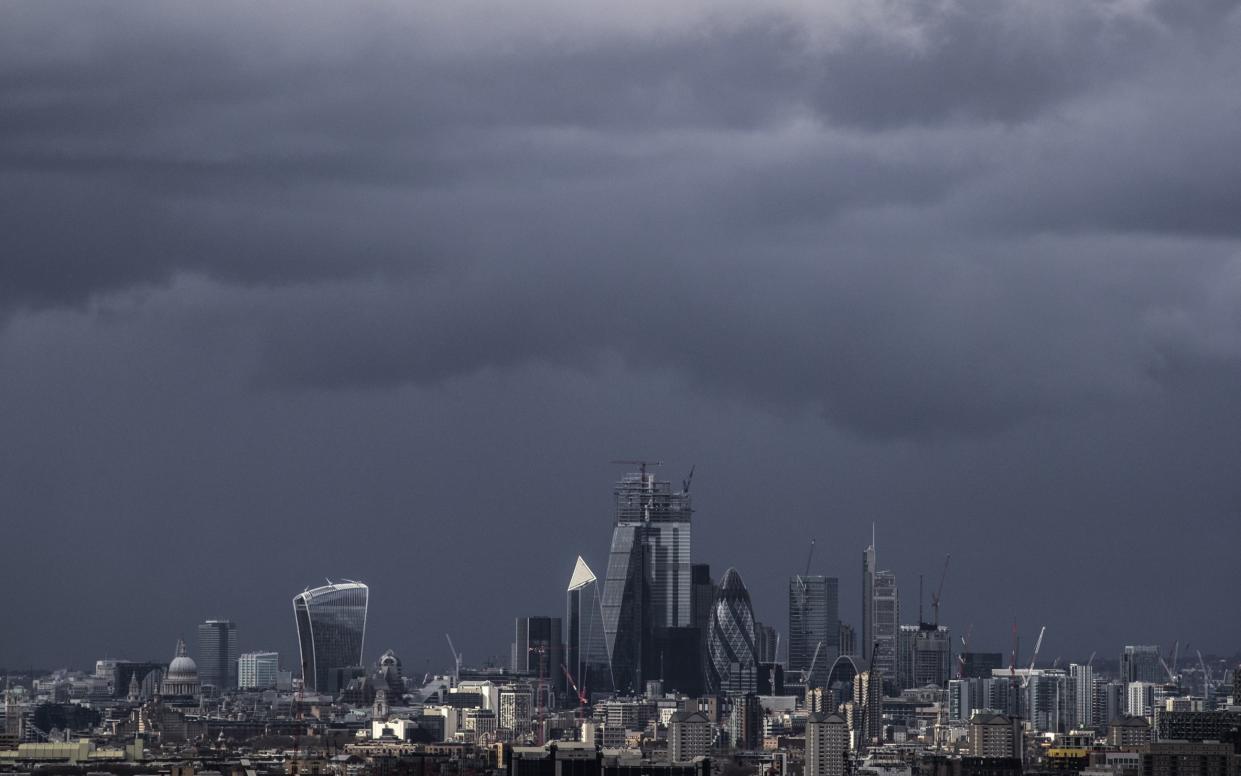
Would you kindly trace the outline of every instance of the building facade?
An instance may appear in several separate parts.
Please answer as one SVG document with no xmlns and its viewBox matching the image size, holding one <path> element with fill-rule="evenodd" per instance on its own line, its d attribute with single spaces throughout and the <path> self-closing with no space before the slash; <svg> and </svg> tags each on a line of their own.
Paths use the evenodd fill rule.
<svg viewBox="0 0 1241 776">
<path fill-rule="evenodd" d="M 674 762 L 684 762 L 697 757 L 709 755 L 713 735 L 712 726 L 705 713 L 698 711 L 680 711 L 673 714 L 669 720 L 668 745 L 670 760 Z"/>
<path fill-rule="evenodd" d="M 837 714 L 812 713 L 806 721 L 805 750 L 805 776 L 845 776 L 849 750 L 849 735 L 846 720 Z"/>
<path fill-rule="evenodd" d="M 238 659 L 238 684 L 240 688 L 246 690 L 275 688 L 277 686 L 279 667 L 279 655 L 275 652 L 251 652 L 240 655 Z"/>
<path fill-rule="evenodd" d="M 794 575 L 789 581 L 788 668 L 796 674 L 809 671 L 807 687 L 825 687 L 828 671 L 840 653 L 840 628 L 838 604 L 838 579 L 819 575 Z"/>
<path fill-rule="evenodd" d="M 323 693 L 338 693 L 363 666 L 363 652 L 369 590 L 365 583 L 346 581 L 306 590 L 294 597 L 293 606 L 298 630 L 301 674 L 305 687 Z"/>
<path fill-rule="evenodd" d="M 563 652 L 564 646 L 562 630 L 562 621 L 560 617 L 535 616 L 515 618 L 515 638 L 512 648 L 512 669 L 515 673 L 536 678 L 541 686 L 545 686 L 554 698 L 564 698 L 565 678 L 561 666 L 565 664 Z M 553 705 L 550 698 L 540 698 L 537 703 L 544 707 Z"/>
<path fill-rule="evenodd" d="M 710 689 L 717 694 L 742 695 L 756 692 L 758 662 L 755 641 L 755 623 L 749 594 L 738 572 L 731 567 L 723 577 L 718 591 L 711 621 L 708 643 L 708 676 Z"/>
<path fill-rule="evenodd" d="M 661 679 L 655 638 L 658 629 L 692 628 L 691 504 L 688 492 L 674 492 L 669 482 L 659 481 L 643 467 L 642 472 L 625 475 L 614 489 L 615 522 L 602 603 L 604 631 L 617 692 L 639 693 L 646 679 Z"/>
<path fill-rule="evenodd" d="M 612 693 L 614 688 L 607 644 L 604 636 L 601 600 L 597 578 L 581 556 L 579 555 L 566 592 L 566 636 L 565 659 L 582 703 L 589 702 L 592 693 Z"/>
<path fill-rule="evenodd" d="M 208 620 L 198 626 L 198 656 L 197 660 L 200 679 L 203 685 L 209 685 L 219 690 L 227 690 L 236 689 L 238 685 L 238 666 L 237 662 L 239 657 L 237 624 L 228 620 Z"/>
</svg>

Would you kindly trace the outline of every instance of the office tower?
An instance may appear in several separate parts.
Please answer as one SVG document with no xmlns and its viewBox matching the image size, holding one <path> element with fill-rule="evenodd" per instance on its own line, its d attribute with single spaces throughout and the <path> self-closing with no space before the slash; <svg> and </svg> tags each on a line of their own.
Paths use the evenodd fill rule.
<svg viewBox="0 0 1241 776">
<path fill-rule="evenodd" d="M 577 688 L 578 696 L 589 703 L 590 693 L 612 693 L 614 688 L 603 627 L 601 600 L 597 578 L 584 560 L 579 555 L 567 591 L 566 620 L 566 662 Z"/>
<path fill-rule="evenodd" d="M 869 664 L 874 642 L 873 624 L 872 620 L 874 609 L 874 576 L 876 569 L 876 552 L 874 538 L 874 531 L 872 528 L 872 542 L 863 552 L 863 593 L 862 616 L 862 641 L 860 652 L 863 664 Z"/>
<path fill-rule="evenodd" d="M 813 713 L 807 718 L 805 740 L 805 776 L 845 776 L 849 745 L 849 733 L 845 719 L 837 714 Z"/>
<path fill-rule="evenodd" d="M 840 653 L 840 626 L 838 612 L 838 582 L 837 578 L 818 575 L 794 575 L 789 582 L 789 641 L 788 664 L 790 670 L 799 674 L 813 669 L 807 680 L 807 687 L 824 687 L 831 667 Z"/>
<path fill-rule="evenodd" d="M 931 685 L 943 688 L 951 674 L 951 640 L 948 626 L 937 626 L 927 623 L 916 625 L 903 625 L 899 628 L 897 657 L 896 686 L 900 690 Z"/>
<path fill-rule="evenodd" d="M 859 750 L 864 750 L 875 744 L 881 744 L 883 739 L 882 699 L 883 699 L 882 676 L 868 669 L 859 673 L 855 676 L 853 684 L 853 705 L 856 717 L 857 742 Z"/>
<path fill-rule="evenodd" d="M 840 655 L 858 656 L 855 631 L 852 625 L 841 622 L 839 628 L 839 649 Z"/>
<path fill-rule="evenodd" d="M 513 644 L 512 669 L 515 673 L 536 678 L 541 686 L 546 686 L 552 697 L 563 697 L 565 684 L 563 671 L 561 667 L 564 663 L 563 649 L 562 622 L 560 617 L 534 616 L 530 617 L 519 617 L 515 619 L 515 640 Z M 550 697 L 540 697 L 535 701 L 541 709 L 553 705 Z"/>
<path fill-rule="evenodd" d="M 1241 706 L 1241 665 L 1238 665 L 1233 672 L 1233 705 Z"/>
<path fill-rule="evenodd" d="M 890 684 L 895 683 L 897 640 L 899 629 L 899 598 L 895 575 L 889 571 L 877 571 L 872 574 L 872 603 L 870 649 L 874 652 L 870 656 L 870 669 L 882 673 L 884 680 Z"/>
<path fill-rule="evenodd" d="M 229 620 L 208 620 L 198 626 L 198 662 L 200 682 L 204 685 L 210 685 L 219 690 L 235 689 L 238 685 L 237 661 L 239 656 L 237 625 Z"/>
<path fill-rule="evenodd" d="M 668 726 L 668 746 L 671 762 L 682 762 L 709 755 L 712 739 L 712 725 L 706 715 L 699 711 L 678 711 L 671 715 Z"/>
<path fill-rule="evenodd" d="M 749 595 L 738 572 L 731 567 L 726 573 L 717 592 L 708 641 L 708 660 L 709 688 L 717 694 L 742 695 L 755 692 L 757 687 L 757 652 L 755 646 L 754 619 Z"/>
<path fill-rule="evenodd" d="M 529 732 L 533 715 L 534 692 L 530 686 L 525 684 L 513 684 L 501 688 L 499 692 L 499 699 L 498 726 L 518 734 Z"/>
<path fill-rule="evenodd" d="M 755 623 L 757 657 L 760 663 L 773 663 L 777 661 L 776 653 L 778 642 L 778 635 L 774 627 L 759 622 Z"/>
<path fill-rule="evenodd" d="M 670 482 L 656 480 L 653 474 L 646 473 L 645 464 L 641 472 L 625 475 L 614 489 L 615 523 L 602 602 L 605 636 L 618 692 L 638 693 L 644 687 L 644 678 L 660 678 L 659 657 L 654 642 L 657 629 L 692 627 L 692 576 L 690 560 L 692 508 L 688 492 L 673 492 Z"/>
<path fill-rule="evenodd" d="M 981 652 L 962 652 L 961 657 L 961 668 L 962 678 L 988 678 L 993 675 L 993 671 L 1003 667 L 1003 657 L 1001 653 Z"/>
<path fill-rule="evenodd" d="M 1094 680 L 1092 666 L 1073 663 L 1069 667 L 1069 675 L 1072 683 L 1075 708 L 1073 727 L 1081 729 L 1090 729 L 1095 727 L 1094 706 Z"/>
<path fill-rule="evenodd" d="M 277 676 L 279 669 L 279 655 L 275 652 L 251 652 L 240 655 L 238 659 L 238 684 L 241 689 L 246 690 L 275 688 L 277 684 Z"/>
<path fill-rule="evenodd" d="M 696 656 L 699 677 L 705 689 L 708 659 L 708 649 L 707 644 L 710 631 L 710 622 L 715 603 L 716 587 L 710 573 L 709 564 L 692 564 L 691 569 L 691 617 L 692 625 L 698 632 L 699 644 Z"/>
<path fill-rule="evenodd" d="M 1140 682 L 1157 683 L 1164 681 L 1165 675 L 1161 668 L 1159 647 L 1155 645 L 1127 645 L 1120 657 L 1120 680 L 1127 682 Z"/>
<path fill-rule="evenodd" d="M 369 591 L 365 584 L 349 580 L 303 591 L 292 599 L 298 631 L 301 671 L 304 686 L 319 693 L 335 693 L 343 689 L 361 668 Z"/>
</svg>

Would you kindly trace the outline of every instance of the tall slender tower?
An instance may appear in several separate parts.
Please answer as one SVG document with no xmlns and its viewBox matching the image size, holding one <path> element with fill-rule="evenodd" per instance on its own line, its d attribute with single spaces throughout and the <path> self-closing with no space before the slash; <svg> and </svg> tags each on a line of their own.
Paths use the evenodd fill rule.
<svg viewBox="0 0 1241 776">
<path fill-rule="evenodd" d="M 672 628 L 683 628 L 692 626 L 690 546 L 691 542 L 691 507 L 688 492 L 673 492 L 670 482 L 656 480 L 643 466 L 642 472 L 626 474 L 615 487 L 615 523 L 602 603 L 604 631 L 617 692 L 639 692 L 646 678 L 658 678 L 660 671 L 655 646 L 656 632 Z"/>
<path fill-rule="evenodd" d="M 870 660 L 873 643 L 873 614 L 874 580 L 876 556 L 874 526 L 872 523 L 872 542 L 863 552 L 863 574 L 862 631 L 861 656 L 864 663 Z"/>
<path fill-rule="evenodd" d="M 208 620 L 198 626 L 198 662 L 200 679 L 203 685 L 211 685 L 218 691 L 236 689 L 238 685 L 238 633 L 236 624 L 228 620 Z"/>
<path fill-rule="evenodd" d="M 569 582 L 566 606 L 566 663 L 580 696 L 588 699 L 591 693 L 611 693 L 615 689 L 603 629 L 601 603 L 597 578 L 580 555 Z"/>
</svg>

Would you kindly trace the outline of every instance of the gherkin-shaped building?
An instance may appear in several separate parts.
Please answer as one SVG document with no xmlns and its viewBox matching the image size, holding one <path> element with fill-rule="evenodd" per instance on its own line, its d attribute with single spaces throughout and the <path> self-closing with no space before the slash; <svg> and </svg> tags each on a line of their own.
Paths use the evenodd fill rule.
<svg viewBox="0 0 1241 776">
<path fill-rule="evenodd" d="M 756 692 L 757 688 L 757 655 L 754 619 L 750 597 L 738 572 L 730 567 L 720 583 L 711 617 L 708 639 L 708 679 L 712 690 L 718 694 L 739 695 Z"/>
</svg>

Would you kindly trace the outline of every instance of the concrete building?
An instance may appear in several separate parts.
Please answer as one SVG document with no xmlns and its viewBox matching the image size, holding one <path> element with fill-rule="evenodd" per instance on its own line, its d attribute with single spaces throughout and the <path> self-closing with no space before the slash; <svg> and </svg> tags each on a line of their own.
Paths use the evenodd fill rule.
<svg viewBox="0 0 1241 776">
<path fill-rule="evenodd" d="M 951 674 L 952 653 L 950 632 L 947 626 L 922 623 L 918 625 L 902 625 L 899 629 L 896 674 L 896 688 L 901 690 L 931 685 L 941 687 L 945 686 Z"/>
<path fill-rule="evenodd" d="M 1235 776 L 1238 771 L 1238 756 L 1231 745 L 1217 743 L 1169 742 L 1147 744 L 1142 750 L 1142 776 Z"/>
<path fill-rule="evenodd" d="M 1150 723 L 1142 716 L 1125 716 L 1113 720 L 1108 727 L 1108 744 L 1118 748 L 1134 748 L 1151 743 L 1152 733 Z"/>
<path fill-rule="evenodd" d="M 883 741 L 883 696 L 881 675 L 871 671 L 861 671 L 853 678 L 853 698 L 854 718 L 853 729 L 855 742 L 859 750 L 864 750 Z"/>
<path fill-rule="evenodd" d="M 530 731 L 534 705 L 534 693 L 533 688 L 525 684 L 514 684 L 500 687 L 499 694 L 498 727 L 520 735 Z"/>
<path fill-rule="evenodd" d="M 228 620 L 208 620 L 198 626 L 198 643 L 197 660 L 201 684 L 211 686 L 220 692 L 238 688 L 238 632 L 236 623 Z"/>
<path fill-rule="evenodd" d="M 711 722 L 704 713 L 697 711 L 680 711 L 673 713 L 669 721 L 668 746 L 671 762 L 681 762 L 709 754 L 713 735 Z"/>
<path fill-rule="evenodd" d="M 1152 717 L 1155 703 L 1155 684 L 1142 681 L 1130 681 L 1126 687 L 1126 712 L 1127 716 Z"/>
<path fill-rule="evenodd" d="M 275 688 L 278 682 L 279 662 L 279 654 L 275 652 L 252 652 L 239 655 L 237 672 L 238 686 L 242 689 L 250 690 Z"/>
<path fill-rule="evenodd" d="M 1020 719 L 1001 714 L 979 713 L 970 720 L 969 733 L 969 752 L 971 756 L 991 758 L 1021 758 L 1023 753 L 1022 723 Z"/>
<path fill-rule="evenodd" d="M 849 734 L 846 719 L 836 714 L 811 713 L 806 722 L 805 753 L 805 776 L 845 776 L 849 751 Z"/>
</svg>

